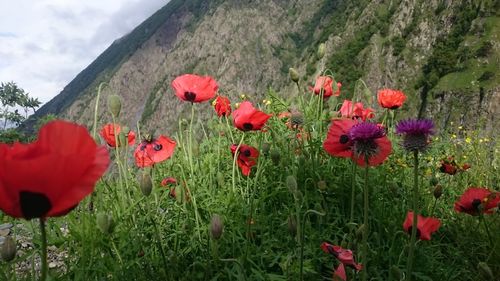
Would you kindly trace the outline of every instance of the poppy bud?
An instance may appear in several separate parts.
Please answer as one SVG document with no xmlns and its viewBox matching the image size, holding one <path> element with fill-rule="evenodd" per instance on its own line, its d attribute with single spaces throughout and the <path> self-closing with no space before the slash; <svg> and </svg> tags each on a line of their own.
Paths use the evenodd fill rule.
<svg viewBox="0 0 500 281">
<path fill-rule="evenodd" d="M 480 274 L 484 279 L 481 280 L 494 280 L 494 277 L 491 268 L 484 262 L 479 262 L 477 267 Z"/>
<path fill-rule="evenodd" d="M 296 69 L 292 68 L 289 68 L 289 75 L 292 81 L 296 83 L 298 82 L 300 77 L 299 78 L 299 74 Z"/>
<path fill-rule="evenodd" d="M 297 232 L 297 222 L 295 216 L 291 215 L 290 215 L 287 220 L 288 230 L 291 236 L 294 237 L 296 236 Z"/>
<path fill-rule="evenodd" d="M 288 175 L 286 179 L 286 184 L 291 193 L 296 193 L 297 191 L 297 183 L 295 177 L 292 175 Z"/>
<path fill-rule="evenodd" d="M 270 151 L 271 145 L 270 143 L 263 143 L 261 149 L 262 153 L 266 156 L 268 155 Z"/>
<path fill-rule="evenodd" d="M 327 189 L 327 183 L 325 181 L 321 180 L 322 181 L 318 181 L 317 185 L 319 189 L 323 191 Z"/>
<path fill-rule="evenodd" d="M 8 262 L 14 259 L 16 255 L 17 250 L 15 241 L 11 236 L 7 236 L 4 241 L 0 250 L 1 256 L 3 260 Z"/>
<path fill-rule="evenodd" d="M 214 240 L 219 240 L 223 232 L 223 222 L 220 216 L 216 214 L 215 213 L 212 217 L 210 225 L 210 229 L 211 235 Z"/>
<path fill-rule="evenodd" d="M 303 114 L 301 112 L 297 111 L 293 111 L 291 114 L 291 122 L 292 126 L 296 127 L 302 125 L 304 121 Z"/>
<path fill-rule="evenodd" d="M 146 172 L 145 172 L 141 175 L 140 184 L 140 188 L 143 195 L 148 196 L 151 194 L 152 190 L 152 180 L 150 174 Z"/>
<path fill-rule="evenodd" d="M 434 189 L 433 194 L 436 199 L 440 198 L 442 195 L 442 186 L 440 185 L 436 185 Z"/>
<path fill-rule="evenodd" d="M 317 53 L 317 57 L 318 59 L 322 59 L 324 57 L 326 49 L 326 45 L 325 43 L 321 43 L 318 48 Z"/>
<path fill-rule="evenodd" d="M 274 164 L 277 165 L 280 163 L 280 151 L 277 149 L 272 149 L 270 153 L 271 159 Z"/>
<path fill-rule="evenodd" d="M 96 217 L 96 222 L 99 229 L 105 234 L 111 234 L 113 230 L 114 226 L 114 221 L 111 215 L 104 213 L 98 213 Z"/>
<path fill-rule="evenodd" d="M 118 117 L 120 113 L 121 109 L 121 100 L 119 96 L 114 94 L 107 97 L 109 98 L 107 99 L 109 112 L 115 117 Z"/>
<path fill-rule="evenodd" d="M 390 268 L 390 272 L 389 273 L 392 280 L 398 280 L 396 281 L 402 280 L 403 276 L 403 275 L 400 269 L 395 265 L 394 265 Z"/>
</svg>

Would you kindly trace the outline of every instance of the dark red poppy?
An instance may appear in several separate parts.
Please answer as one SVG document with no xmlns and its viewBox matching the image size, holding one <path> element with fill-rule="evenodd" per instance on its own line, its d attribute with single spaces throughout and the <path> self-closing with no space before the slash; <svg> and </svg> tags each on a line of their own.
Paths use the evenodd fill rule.
<svg viewBox="0 0 500 281">
<path fill-rule="evenodd" d="M 362 269 L 362 264 L 359 264 L 355 262 L 354 256 L 352 251 L 348 249 L 345 249 L 339 246 L 330 244 L 324 241 L 321 245 L 321 249 L 326 253 L 332 254 L 335 257 L 343 264 L 352 268 L 358 271 Z"/>
<path fill-rule="evenodd" d="M 50 122 L 41 128 L 36 141 L 28 144 L 14 143 L 12 146 L 0 143 L 0 209 L 8 215 L 13 217 L 26 219 L 51 217 L 64 215 L 77 206 L 80 201 L 94 190 L 95 184 L 107 169 L 109 162 L 109 156 L 107 150 L 104 146 L 98 146 L 85 127 L 72 123 L 58 120 Z"/>
<path fill-rule="evenodd" d="M 378 95 L 377 96 L 379 105 L 384 108 L 392 109 L 396 109 L 402 106 L 406 99 L 406 96 L 402 91 L 390 89 L 383 89 L 378 91 Z"/>
<path fill-rule="evenodd" d="M 176 146 L 176 142 L 165 136 L 161 135 L 156 139 L 149 141 L 145 140 L 140 143 L 135 150 L 134 155 L 137 166 L 141 168 L 151 166 L 155 164 L 163 161 L 171 157 L 173 153 Z"/>
<path fill-rule="evenodd" d="M 209 76 L 200 76 L 192 74 L 184 74 L 174 79 L 171 84 L 175 91 L 175 94 L 182 100 L 192 102 L 203 102 L 214 98 L 218 88 L 217 82 L 213 78 Z"/>
<path fill-rule="evenodd" d="M 339 82 L 337 82 L 337 89 L 334 93 L 333 85 L 334 81 L 333 80 L 330 76 L 318 76 L 316 80 L 313 90 L 316 95 L 321 95 L 319 94 L 323 93 L 323 98 L 327 98 L 332 96 L 338 96 L 340 95 L 340 91 L 342 84 Z"/>
<path fill-rule="evenodd" d="M 161 182 L 161 186 L 165 186 L 173 184 L 176 184 L 177 182 L 177 180 L 175 178 L 171 177 L 166 177 L 168 178 L 164 178 Z"/>
<path fill-rule="evenodd" d="M 243 175 L 248 176 L 249 176 L 252 167 L 256 165 L 257 163 L 257 159 L 259 155 L 259 151 L 255 148 L 251 146 L 243 144 L 240 147 L 238 152 L 237 163 L 241 170 Z M 230 147 L 233 156 L 233 158 L 235 154 L 238 147 L 238 145 L 234 144 Z"/>
<path fill-rule="evenodd" d="M 374 117 L 375 117 L 374 110 L 371 108 L 364 108 L 364 105 L 360 102 L 358 102 L 353 105 L 351 101 L 349 100 L 344 100 L 344 101 L 339 111 L 339 112 L 342 117 L 355 119 L 358 118 L 364 121 L 365 121 Z"/>
<path fill-rule="evenodd" d="M 352 127 L 359 122 L 349 119 L 337 119 L 333 120 L 328 132 L 327 137 L 323 144 L 323 147 L 331 156 L 348 158 L 352 157 L 352 142 L 349 137 L 349 132 Z"/>
<path fill-rule="evenodd" d="M 458 170 L 456 165 L 448 162 L 441 161 L 440 171 L 443 173 L 449 174 L 450 175 L 454 175 L 456 174 Z"/>
<path fill-rule="evenodd" d="M 478 215 L 482 213 L 490 214 L 493 213 L 493 209 L 499 205 L 500 201 L 500 193 L 498 192 L 490 191 L 489 189 L 481 187 L 469 187 L 462 195 L 459 200 L 460 201 L 455 202 L 454 209 L 459 212 L 463 212 L 467 213 L 471 215 Z"/>
<path fill-rule="evenodd" d="M 439 229 L 441 223 L 439 219 L 431 217 L 424 217 L 417 214 L 417 237 L 421 240 L 431 240 L 431 234 Z M 403 227 L 405 231 L 409 234 L 412 232 L 413 218 L 414 213 L 411 211 L 409 211 L 404 222 Z"/>
<path fill-rule="evenodd" d="M 213 105 L 216 112 L 219 117 L 226 116 L 226 117 L 230 115 L 231 113 L 231 105 L 230 100 L 226 97 L 221 96 L 217 96 L 217 97 L 214 101 Z"/>
<path fill-rule="evenodd" d="M 251 102 L 245 101 L 240 104 L 240 106 L 232 113 L 234 126 L 243 131 L 260 130 L 271 116 L 271 115 L 265 113 L 254 108 Z"/>
<path fill-rule="evenodd" d="M 115 131 L 117 136 L 120 133 L 121 129 L 119 125 L 117 124 L 113 124 L 109 123 L 109 124 L 104 125 L 100 132 L 100 134 L 106 142 L 110 147 L 116 147 L 116 146 Z M 127 136 L 128 141 L 128 145 L 131 146 L 134 144 L 135 140 L 135 133 L 132 131 L 130 131 Z"/>
</svg>

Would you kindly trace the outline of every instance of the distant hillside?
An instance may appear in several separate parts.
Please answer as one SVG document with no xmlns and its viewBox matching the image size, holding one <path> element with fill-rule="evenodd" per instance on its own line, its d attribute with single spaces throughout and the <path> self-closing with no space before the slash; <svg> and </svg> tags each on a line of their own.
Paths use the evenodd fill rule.
<svg viewBox="0 0 500 281">
<path fill-rule="evenodd" d="M 313 80 L 318 68 L 330 69 L 338 81 L 342 81 L 344 94 L 347 98 L 352 94 L 356 80 L 362 78 L 372 91 L 386 87 L 403 89 L 409 96 L 408 106 L 404 107 L 404 114 L 411 116 L 435 116 L 442 129 L 453 121 L 459 124 L 482 127 L 490 131 L 498 130 L 498 118 L 500 99 L 500 39 L 500 1 L 413 0 L 405 1 L 332 0 L 288 1 L 273 0 L 243 1 L 173 0 L 125 36 L 117 40 L 91 64 L 71 81 L 60 94 L 37 111 L 36 118 L 51 113 L 89 125 L 92 124 L 97 85 L 101 82 L 109 83 L 103 94 L 118 93 L 124 100 L 122 121 L 134 128 L 139 121 L 145 127 L 171 131 L 176 130 L 178 117 L 187 115 L 188 107 L 174 99 L 170 83 L 178 74 L 191 73 L 211 75 L 219 82 L 221 91 L 235 100 L 241 92 L 259 103 L 270 86 L 284 95 L 296 95 L 298 90 L 290 85 L 287 74 L 289 67 L 297 67 L 306 82 Z M 315 55 L 317 46 L 323 42 L 327 44 L 327 55 L 319 61 Z M 103 105 L 99 114 L 102 118 L 106 113 Z"/>
</svg>

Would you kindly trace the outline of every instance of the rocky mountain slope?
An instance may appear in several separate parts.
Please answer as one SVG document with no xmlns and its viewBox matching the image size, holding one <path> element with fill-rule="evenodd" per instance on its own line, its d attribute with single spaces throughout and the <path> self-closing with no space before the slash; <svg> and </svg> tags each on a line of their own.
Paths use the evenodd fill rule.
<svg viewBox="0 0 500 281">
<path fill-rule="evenodd" d="M 92 126 L 98 84 L 107 82 L 101 97 L 103 105 L 107 94 L 116 93 L 123 98 L 122 122 L 133 128 L 139 123 L 144 127 L 169 132 L 176 131 L 178 116 L 186 116 L 191 107 L 175 98 L 170 83 L 176 76 L 187 72 L 213 76 L 219 83 L 221 93 L 228 95 L 235 101 L 242 92 L 258 103 L 270 87 L 285 95 L 297 95 L 297 89 L 288 80 L 288 67 L 298 68 L 304 81 L 313 81 L 319 70 L 330 69 L 337 80 L 343 83 L 343 95 L 351 97 L 356 80 L 363 79 L 375 95 L 377 89 L 386 87 L 403 89 L 410 98 L 402 113 L 409 116 L 432 116 L 438 119 L 440 128 L 445 128 L 451 123 L 484 128 L 486 132 L 499 131 L 498 114 L 500 110 L 500 39 L 500 0 L 376 0 L 311 0 L 307 1 L 255 0 L 210 1 L 206 0 L 173 0 L 126 36 L 117 40 L 88 67 L 79 74 L 58 96 L 38 110 L 36 117 L 51 113 Z M 328 48 L 326 54 L 319 62 L 315 55 L 317 47 L 323 41 Z M 98 115 L 105 120 L 110 120 L 105 106 L 101 106 Z"/>
</svg>

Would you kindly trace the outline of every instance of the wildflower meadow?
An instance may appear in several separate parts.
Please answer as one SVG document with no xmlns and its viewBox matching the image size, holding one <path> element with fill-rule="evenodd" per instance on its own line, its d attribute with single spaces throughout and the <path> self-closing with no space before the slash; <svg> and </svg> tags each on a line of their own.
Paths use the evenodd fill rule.
<svg viewBox="0 0 500 281">
<path fill-rule="evenodd" d="M 269 89 L 264 100 L 219 89 L 216 77 L 193 74 L 180 75 L 171 82 L 171 89 L 165 93 L 181 106 L 189 108 L 190 118 L 179 118 L 176 133 L 154 127 L 151 132 L 139 125 L 123 124 L 120 119 L 122 100 L 118 93 L 105 97 L 98 93 L 108 110 L 105 118 L 96 118 L 90 129 L 70 121 L 54 120 L 44 124 L 30 143 L 0 144 L 0 217 L 1 245 L 0 280 L 415 280 L 500 280 L 499 140 L 476 128 L 465 128 L 452 123 L 445 132 L 431 119 L 408 115 L 401 111 L 407 104 L 408 93 L 397 89 L 381 89 L 374 93 L 359 79 L 352 93 L 345 93 L 330 71 L 320 70 L 310 86 L 295 69 L 290 69 L 290 83 L 300 94 L 291 96 L 284 91 Z M 212 103 L 211 119 L 200 118 L 201 103 Z"/>
</svg>

